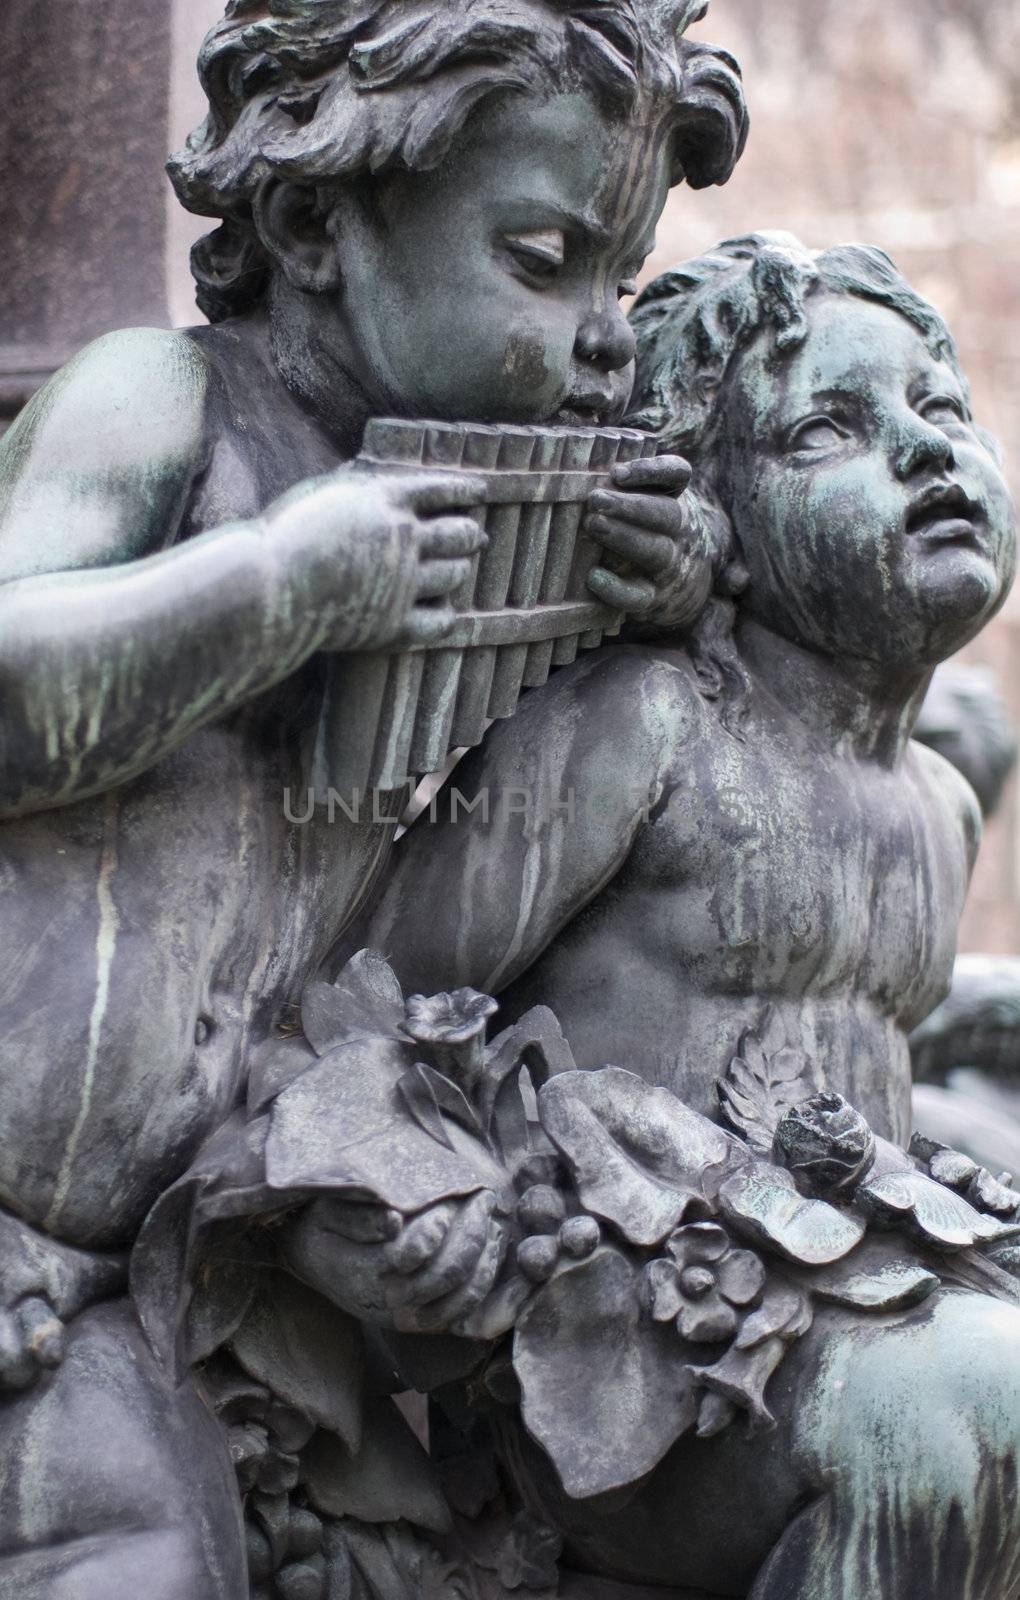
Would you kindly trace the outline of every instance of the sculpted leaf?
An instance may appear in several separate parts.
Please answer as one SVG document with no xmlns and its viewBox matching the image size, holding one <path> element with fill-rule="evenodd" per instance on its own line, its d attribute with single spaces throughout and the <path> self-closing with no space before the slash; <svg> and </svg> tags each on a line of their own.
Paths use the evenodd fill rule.
<svg viewBox="0 0 1020 1600">
<path fill-rule="evenodd" d="M 786 1045 L 781 1024 L 774 1008 L 768 1007 L 758 1033 L 748 1032 L 742 1038 L 738 1055 L 731 1062 L 727 1074 L 717 1085 L 723 1114 L 729 1124 L 757 1153 L 765 1155 L 771 1151 L 775 1131 L 785 1113 L 813 1094 L 815 1087 L 810 1080 L 806 1055 Z"/>
<path fill-rule="evenodd" d="M 444 1118 L 445 1143 L 437 1140 L 432 1129 L 410 1114 L 399 1084 L 415 1063 L 416 1045 L 377 1038 L 354 1040 L 320 1060 L 273 1102 L 266 1146 L 266 1174 L 274 1190 L 304 1189 L 335 1192 L 347 1198 L 375 1200 L 408 1215 L 446 1197 L 469 1194 L 484 1187 L 499 1190 L 509 1181 L 501 1165 L 494 1160 L 484 1143 L 451 1117 Z"/>
<path fill-rule="evenodd" d="M 767 1339 L 779 1334 L 786 1334 L 790 1337 L 798 1337 L 810 1322 L 805 1294 L 791 1285 L 775 1284 L 769 1288 L 760 1306 L 745 1318 L 734 1342 L 736 1349 L 752 1349 Z"/>
<path fill-rule="evenodd" d="M 302 999 L 302 1024 L 305 1035 L 321 1057 L 340 1044 L 356 1038 L 393 1035 L 405 1018 L 404 1001 L 398 980 L 386 960 L 375 952 L 367 949 L 359 952 L 347 963 L 334 983 L 312 982 L 305 989 Z"/>
<path fill-rule="evenodd" d="M 1005 1218 L 1015 1218 L 1020 1210 L 1020 1191 L 992 1176 L 986 1169 L 979 1168 L 967 1189 L 967 1197 L 977 1209 Z"/>
<path fill-rule="evenodd" d="M 423 1130 L 447 1148 L 454 1149 L 443 1118 L 451 1118 L 482 1140 L 484 1136 L 478 1120 L 459 1087 L 426 1063 L 417 1062 L 398 1080 L 398 1089 L 411 1115 Z"/>
<path fill-rule="evenodd" d="M 581 1499 L 632 1483 L 653 1469 L 679 1437 L 694 1426 L 697 1414 L 691 1381 L 684 1373 L 684 1348 L 672 1326 L 653 1323 L 641 1312 L 637 1269 L 611 1248 L 602 1247 L 592 1256 L 561 1271 L 535 1295 L 520 1317 L 515 1335 L 513 1364 L 522 1389 L 522 1416 L 529 1431 L 550 1456 L 569 1496 Z"/>
<path fill-rule="evenodd" d="M 792 1177 L 784 1170 L 763 1164 L 753 1164 L 727 1179 L 719 1189 L 718 1201 L 723 1215 L 738 1231 L 792 1261 L 809 1266 L 825 1265 L 846 1255 L 864 1238 L 865 1226 L 858 1219 L 820 1200 L 806 1199 L 799 1193 Z"/>
<path fill-rule="evenodd" d="M 847 1261 L 811 1274 L 810 1288 L 818 1298 L 863 1311 L 884 1312 L 904 1309 L 919 1303 L 940 1287 L 939 1277 L 918 1264 L 901 1261 L 889 1261 L 869 1270 L 852 1270 L 852 1263 Z"/>
<path fill-rule="evenodd" d="M 394 1405 L 387 1397 L 366 1402 L 363 1433 L 359 1446 L 353 1450 L 331 1433 L 319 1431 L 302 1453 L 301 1472 L 312 1505 L 323 1515 L 339 1518 L 352 1517 L 370 1523 L 392 1523 L 404 1520 L 439 1534 L 448 1530 L 451 1515 L 439 1483 L 438 1470 Z"/>
<path fill-rule="evenodd" d="M 340 1437 L 354 1450 L 361 1441 L 364 1376 L 364 1349 L 360 1329 L 352 1319 L 287 1273 L 272 1272 L 264 1274 L 260 1291 L 233 1337 L 232 1350 L 241 1366 L 288 1405 Z"/>
<path fill-rule="evenodd" d="M 688 1108 L 666 1089 L 650 1087 L 643 1079 L 618 1067 L 607 1067 L 598 1071 L 562 1073 L 550 1079 L 537 1096 L 542 1127 L 567 1161 L 585 1210 L 613 1224 L 633 1245 L 653 1248 L 670 1234 L 693 1203 L 704 1200 L 706 1174 L 724 1165 L 739 1146 L 724 1131 Z"/>
<path fill-rule="evenodd" d="M 572 1053 L 553 1012 L 544 1006 L 536 1006 L 525 1013 L 513 1026 L 497 1035 L 488 1048 L 478 1098 L 479 1111 L 483 1125 L 506 1161 L 513 1163 L 523 1155 L 528 1145 L 527 1113 L 519 1090 L 520 1069 L 523 1063 L 534 1086 L 539 1086 L 555 1075 L 577 1070 Z"/>
<path fill-rule="evenodd" d="M 422 1130 L 446 1148 L 452 1150 L 452 1146 L 444 1126 L 439 1104 L 425 1064 L 416 1063 L 398 1079 L 397 1089 L 409 1113 Z"/>
<path fill-rule="evenodd" d="M 966 1249 L 978 1243 L 990 1243 L 1020 1235 L 1020 1224 L 1002 1222 L 977 1210 L 959 1194 L 919 1172 L 888 1174 L 865 1183 L 858 1191 L 859 1201 L 871 1214 L 888 1225 L 903 1224 L 930 1244 L 949 1250 Z"/>
</svg>

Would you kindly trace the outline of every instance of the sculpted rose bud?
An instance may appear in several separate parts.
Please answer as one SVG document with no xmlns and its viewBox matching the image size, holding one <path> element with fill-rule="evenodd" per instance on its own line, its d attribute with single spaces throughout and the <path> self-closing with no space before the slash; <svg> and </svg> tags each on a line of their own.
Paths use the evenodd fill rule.
<svg viewBox="0 0 1020 1600">
<path fill-rule="evenodd" d="M 865 1119 L 841 1095 L 823 1092 L 808 1099 L 786 1113 L 776 1129 L 773 1146 L 773 1158 L 792 1173 L 805 1188 L 819 1194 L 849 1193 L 867 1174 L 875 1160 L 875 1142 L 873 1133 Z"/>
</svg>

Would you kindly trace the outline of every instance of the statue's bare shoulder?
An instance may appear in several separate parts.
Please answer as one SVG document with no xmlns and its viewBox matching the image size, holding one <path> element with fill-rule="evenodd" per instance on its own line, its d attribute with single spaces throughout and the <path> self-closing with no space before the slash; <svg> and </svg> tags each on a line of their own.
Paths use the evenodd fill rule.
<svg viewBox="0 0 1020 1600">
<path fill-rule="evenodd" d="M 173 540 L 192 484 L 204 464 L 206 396 L 210 372 L 202 350 L 183 333 L 141 327 L 108 334 L 85 348 L 35 397 L 0 445 L 0 581 L 69 569 L 109 565 L 142 557 L 166 547 Z"/>
</svg>

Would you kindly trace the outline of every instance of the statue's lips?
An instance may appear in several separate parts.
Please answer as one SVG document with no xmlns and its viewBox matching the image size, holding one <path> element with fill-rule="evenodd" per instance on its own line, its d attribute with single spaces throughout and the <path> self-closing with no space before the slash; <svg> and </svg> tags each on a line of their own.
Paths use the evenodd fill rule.
<svg viewBox="0 0 1020 1600">
<path fill-rule="evenodd" d="M 613 403 L 611 395 L 600 393 L 581 394 L 568 396 L 564 404 L 555 414 L 554 422 L 563 425 L 590 427 L 600 427 L 608 424 Z"/>
<path fill-rule="evenodd" d="M 916 499 L 907 515 L 906 524 L 907 534 L 926 546 L 965 545 L 974 548 L 981 548 L 980 530 L 984 520 L 979 506 L 957 485 L 940 485 L 927 490 Z"/>
</svg>

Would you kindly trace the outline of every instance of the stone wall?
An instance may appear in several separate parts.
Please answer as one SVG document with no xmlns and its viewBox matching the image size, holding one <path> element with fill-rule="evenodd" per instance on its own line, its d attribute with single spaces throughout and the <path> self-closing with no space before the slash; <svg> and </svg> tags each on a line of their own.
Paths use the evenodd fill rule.
<svg viewBox="0 0 1020 1600">
<path fill-rule="evenodd" d="M 0 274 L 0 430 L 39 383 L 86 341 L 116 325 L 139 325 L 166 320 L 165 208 L 160 176 L 169 112 L 169 26 L 164 0 L 4 0 L 0 6 L 0 57 L 7 67 L 0 103 L 0 183 L 3 195 L 3 270 Z"/>
</svg>

